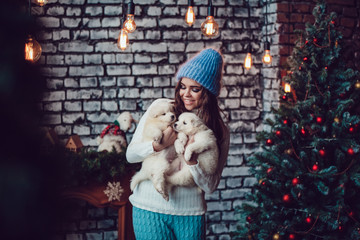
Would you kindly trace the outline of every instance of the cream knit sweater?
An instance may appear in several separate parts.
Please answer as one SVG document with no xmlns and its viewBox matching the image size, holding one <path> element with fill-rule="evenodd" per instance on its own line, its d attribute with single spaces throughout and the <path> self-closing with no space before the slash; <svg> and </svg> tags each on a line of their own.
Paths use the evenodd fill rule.
<svg viewBox="0 0 360 240">
<path fill-rule="evenodd" d="M 150 211 L 167 214 L 176 215 L 203 215 L 206 211 L 206 203 L 204 197 L 204 193 L 212 193 L 217 187 L 219 183 L 223 169 L 227 159 L 229 147 L 229 130 L 224 125 L 224 135 L 221 143 L 219 163 L 216 173 L 212 175 L 206 175 L 197 164 L 190 166 L 190 170 L 197 185 L 196 187 L 175 187 L 169 194 L 169 201 L 164 200 L 162 196 L 155 190 L 151 181 L 149 180 L 141 182 L 135 189 L 133 193 L 130 197 L 130 201 L 135 207 Z M 127 148 L 126 156 L 129 163 L 135 163 L 142 162 L 145 158 L 154 153 L 152 142 L 141 142 L 145 120 L 148 116 L 148 112 L 145 113 L 140 120 L 130 143 Z"/>
</svg>

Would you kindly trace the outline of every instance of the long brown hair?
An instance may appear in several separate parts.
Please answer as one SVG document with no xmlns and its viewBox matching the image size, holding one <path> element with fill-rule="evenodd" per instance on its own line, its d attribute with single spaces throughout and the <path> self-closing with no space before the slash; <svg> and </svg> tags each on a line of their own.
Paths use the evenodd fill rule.
<svg viewBox="0 0 360 240">
<path fill-rule="evenodd" d="M 207 127 L 208 127 L 213 131 L 218 142 L 222 139 L 223 135 L 223 131 L 224 123 L 221 117 L 221 110 L 218 105 L 218 101 L 217 97 L 205 88 L 203 86 L 202 90 L 201 95 L 199 102 L 199 106 L 197 114 L 203 120 Z M 181 113 L 189 111 L 185 107 L 183 102 L 180 97 L 181 79 L 177 85 L 175 89 L 175 101 L 174 105 L 177 118 Z"/>
</svg>

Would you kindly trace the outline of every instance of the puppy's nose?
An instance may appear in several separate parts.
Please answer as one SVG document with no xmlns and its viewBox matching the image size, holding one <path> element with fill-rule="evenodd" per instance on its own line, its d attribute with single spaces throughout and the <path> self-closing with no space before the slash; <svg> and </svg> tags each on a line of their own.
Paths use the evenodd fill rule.
<svg viewBox="0 0 360 240">
<path fill-rule="evenodd" d="M 175 116 L 173 115 L 171 115 L 171 119 L 172 121 L 175 120 Z"/>
<path fill-rule="evenodd" d="M 178 127 L 177 126 L 177 123 L 174 123 L 174 128 Z"/>
</svg>

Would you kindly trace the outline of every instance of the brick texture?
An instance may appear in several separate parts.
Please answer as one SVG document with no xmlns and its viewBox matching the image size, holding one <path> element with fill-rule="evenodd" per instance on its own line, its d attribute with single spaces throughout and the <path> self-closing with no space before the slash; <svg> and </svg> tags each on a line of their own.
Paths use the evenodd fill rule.
<svg viewBox="0 0 360 240">
<path fill-rule="evenodd" d="M 220 48 L 225 58 L 224 86 L 220 95 L 220 102 L 231 132 L 231 141 L 228 160 L 218 189 L 212 194 L 205 196 L 208 204 L 207 221 L 207 239 L 231 239 L 231 233 L 238 225 L 234 212 L 235 207 L 245 201 L 244 194 L 250 190 L 255 179 L 248 173 L 247 158 L 260 149 L 255 138 L 257 132 L 262 131 L 264 119 L 269 117 L 270 106 L 278 106 L 278 91 L 281 67 L 290 53 L 295 39 L 292 33 L 295 28 L 303 26 L 305 21 L 311 20 L 311 12 L 314 5 L 314 1 L 271 1 L 268 5 L 267 21 L 265 21 L 265 8 L 264 1 L 258 0 L 245 1 L 241 0 L 213 1 L 215 8 L 215 19 L 220 25 L 220 35 L 212 39 L 202 36 L 200 26 L 207 13 L 207 0 L 195 1 L 196 24 L 189 28 L 183 20 L 187 4 L 187 0 L 134 0 L 137 30 L 129 35 L 130 47 L 124 51 L 117 49 L 116 43 L 119 32 L 120 18 L 126 10 L 126 6 L 122 7 L 122 0 L 53 0 L 43 7 L 34 6 L 32 13 L 41 29 L 37 38 L 43 48 L 43 54 L 39 62 L 47 79 L 47 89 L 40 105 L 44 112 L 43 126 L 53 127 L 64 144 L 70 134 L 78 134 L 85 145 L 96 148 L 96 138 L 107 124 L 114 121 L 121 111 L 130 111 L 138 120 L 154 99 L 163 97 L 172 98 L 174 93 L 174 76 L 180 64 L 204 47 L 213 47 Z M 59 229 L 56 239 L 116 239 L 117 235 L 116 214 L 109 209 L 97 209 L 85 204 L 80 204 L 77 219 L 70 219 L 63 223 L 64 227 Z M 341 1 L 331 0 L 331 8 L 336 10 L 339 16 L 337 23 L 343 27 L 346 43 L 355 43 L 355 51 L 349 51 L 348 59 L 356 59 L 351 62 L 359 68 L 359 1 Z M 271 52 L 274 61 L 269 67 L 261 62 L 265 37 L 271 42 Z M 242 67 L 248 44 L 252 44 L 254 65 L 249 72 Z M 131 139 L 134 127 L 127 134 L 127 138 Z"/>
</svg>

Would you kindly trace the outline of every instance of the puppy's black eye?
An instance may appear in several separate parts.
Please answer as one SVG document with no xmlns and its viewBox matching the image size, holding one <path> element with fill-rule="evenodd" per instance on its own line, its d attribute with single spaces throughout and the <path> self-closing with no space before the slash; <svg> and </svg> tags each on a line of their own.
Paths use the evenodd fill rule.
<svg viewBox="0 0 360 240">
<path fill-rule="evenodd" d="M 187 124 L 184 120 L 183 123 L 185 126 Z"/>
<path fill-rule="evenodd" d="M 161 114 L 164 115 L 166 115 L 166 113 Z"/>
</svg>

